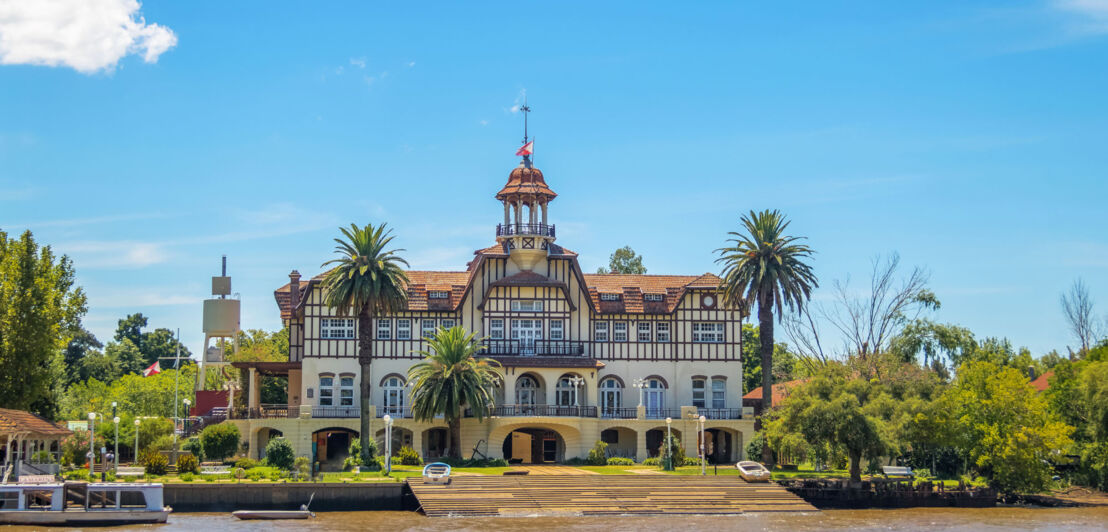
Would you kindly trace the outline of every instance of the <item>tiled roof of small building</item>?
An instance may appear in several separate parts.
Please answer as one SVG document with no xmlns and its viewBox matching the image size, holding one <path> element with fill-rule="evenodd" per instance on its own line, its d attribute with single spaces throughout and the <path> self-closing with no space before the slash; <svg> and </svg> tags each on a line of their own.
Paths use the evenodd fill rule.
<svg viewBox="0 0 1108 532">
<path fill-rule="evenodd" d="M 0 433 L 11 433 L 26 432 L 39 435 L 48 435 L 67 436 L 73 432 L 30 412 L 10 409 L 0 409 Z"/>
<path fill-rule="evenodd" d="M 699 276 L 628 274 L 583 274 L 595 311 L 602 314 L 621 313 L 638 313 L 657 314 L 673 312 L 677 305 L 688 289 L 697 288 L 716 289 L 721 280 L 710 272 Z M 645 301 L 644 294 L 665 294 L 664 300 L 659 302 Z M 600 293 L 619 293 L 620 297 L 618 301 L 601 300 Z"/>
<path fill-rule="evenodd" d="M 1049 380 L 1055 373 L 1051 370 L 1044 373 L 1037 378 L 1031 381 L 1030 384 L 1033 388 L 1039 392 L 1045 392 L 1049 387 Z"/>
<path fill-rule="evenodd" d="M 557 196 L 546 184 L 542 172 L 535 167 L 527 168 L 522 163 L 511 171 L 507 183 L 496 195 L 496 199 L 501 200 L 517 195 L 540 195 L 552 199 Z"/>
</svg>

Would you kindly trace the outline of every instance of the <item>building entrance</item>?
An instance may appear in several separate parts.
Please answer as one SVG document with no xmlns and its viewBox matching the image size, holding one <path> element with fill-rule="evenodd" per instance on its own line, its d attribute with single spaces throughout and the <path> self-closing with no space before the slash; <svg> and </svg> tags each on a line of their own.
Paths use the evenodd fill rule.
<svg viewBox="0 0 1108 532">
<path fill-rule="evenodd" d="M 503 443 L 503 455 L 508 462 L 515 464 L 549 464 L 561 462 L 564 454 L 564 444 L 560 436 L 555 431 L 542 429 L 519 429 L 508 434 Z"/>
</svg>

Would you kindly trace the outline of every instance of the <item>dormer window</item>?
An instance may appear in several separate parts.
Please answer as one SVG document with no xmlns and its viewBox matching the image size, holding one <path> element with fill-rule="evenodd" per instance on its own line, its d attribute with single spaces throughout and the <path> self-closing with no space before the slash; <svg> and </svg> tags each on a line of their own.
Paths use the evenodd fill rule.
<svg viewBox="0 0 1108 532">
<path fill-rule="evenodd" d="M 442 290 L 434 290 L 428 292 L 428 299 L 449 299 L 449 292 Z"/>
<path fill-rule="evenodd" d="M 518 312 L 541 312 L 543 309 L 543 302 L 539 300 L 516 300 L 511 302 L 511 310 Z"/>
<path fill-rule="evenodd" d="M 600 301 L 619 301 L 621 298 L 620 294 L 616 293 L 600 293 Z"/>
<path fill-rule="evenodd" d="M 648 302 L 662 302 L 666 299 L 664 294 L 648 293 L 644 295 L 644 300 Z"/>
</svg>

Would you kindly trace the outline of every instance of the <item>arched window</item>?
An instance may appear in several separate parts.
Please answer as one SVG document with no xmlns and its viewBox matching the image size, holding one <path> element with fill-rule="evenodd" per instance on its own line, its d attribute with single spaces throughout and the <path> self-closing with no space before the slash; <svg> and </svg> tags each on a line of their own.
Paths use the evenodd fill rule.
<svg viewBox="0 0 1108 532">
<path fill-rule="evenodd" d="M 382 385 L 384 397 L 384 412 L 394 416 L 402 416 L 405 402 L 405 384 L 401 377 L 396 376 L 392 376 L 385 379 Z"/>
<path fill-rule="evenodd" d="M 354 406 L 354 375 L 350 374 L 344 374 L 339 376 L 339 406 Z"/>
<path fill-rule="evenodd" d="M 537 396 L 539 391 L 539 387 L 537 382 L 531 375 L 522 375 L 516 382 L 516 403 L 520 405 L 535 405 Z"/>
<path fill-rule="evenodd" d="M 712 408 L 717 409 L 722 409 L 726 407 L 726 380 L 719 378 L 712 378 Z"/>
<path fill-rule="evenodd" d="M 581 383 L 582 379 L 578 376 L 574 374 L 566 374 L 559 378 L 556 388 L 556 404 L 559 406 L 580 406 L 579 387 Z"/>
<path fill-rule="evenodd" d="M 663 415 L 665 407 L 665 383 L 656 378 L 652 378 L 647 381 L 645 389 L 643 390 L 644 398 L 644 405 L 646 409 L 648 417 L 652 417 L 657 418 Z"/>
<path fill-rule="evenodd" d="M 600 382 L 600 401 L 601 413 L 603 417 L 612 417 L 616 415 L 616 410 L 622 407 L 622 386 L 618 379 L 610 377 Z"/>
</svg>

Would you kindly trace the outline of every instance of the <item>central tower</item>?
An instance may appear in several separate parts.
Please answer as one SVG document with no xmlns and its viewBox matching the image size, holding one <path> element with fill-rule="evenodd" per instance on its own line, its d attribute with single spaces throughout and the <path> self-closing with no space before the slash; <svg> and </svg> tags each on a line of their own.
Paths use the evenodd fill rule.
<svg viewBox="0 0 1108 532">
<path fill-rule="evenodd" d="M 511 171 L 507 183 L 495 196 L 503 205 L 503 223 L 497 226 L 497 241 L 507 246 L 511 259 L 521 270 L 530 271 L 546 254 L 550 244 L 555 240 L 555 226 L 548 223 L 548 203 L 558 196 L 546 183 L 542 172 L 533 166 L 531 159 L 533 142 L 528 139 L 526 127 L 527 114 L 531 109 L 525 103 L 519 110 L 524 113 L 525 123 L 524 145 L 516 152 L 523 157 L 520 165 Z"/>
</svg>

